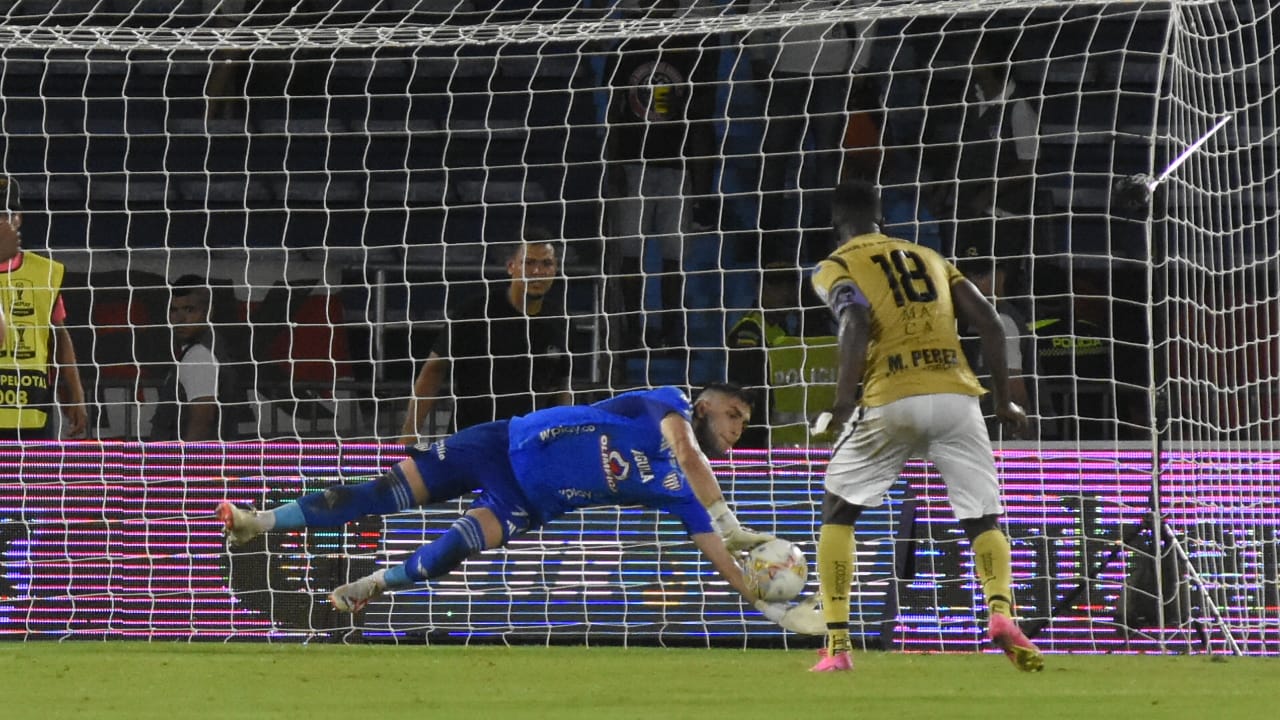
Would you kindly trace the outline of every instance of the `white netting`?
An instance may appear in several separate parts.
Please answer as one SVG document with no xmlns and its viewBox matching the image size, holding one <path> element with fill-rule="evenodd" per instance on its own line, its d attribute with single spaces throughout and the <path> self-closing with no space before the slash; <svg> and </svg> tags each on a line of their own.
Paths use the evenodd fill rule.
<svg viewBox="0 0 1280 720">
<path fill-rule="evenodd" d="M 150 9 L 128 2 L 15 2 L 7 14 L 8 23 L 0 32 L 7 45 L 43 49 L 131 51 L 307 49 L 376 50 L 391 48 L 449 47 L 532 42 L 615 40 L 631 37 L 759 31 L 808 25 L 1008 11 L 1108 4 L 1073 0 L 877 0 L 873 2 L 833 2 L 829 0 L 791 0 L 763 4 L 749 13 L 742 11 L 743 3 L 705 1 L 661 3 L 532 3 L 522 9 L 504 9 L 502 3 L 355 2 L 282 2 L 273 6 L 238 0 L 214 0 L 206 2 L 160 2 Z M 1163 8 L 1166 2 L 1132 2 L 1127 4 Z M 1197 0 L 1183 4 L 1210 4 L 1213 0 Z"/>
<path fill-rule="evenodd" d="M 866 174 L 885 189 L 887 230 L 960 257 L 967 271 L 999 269 L 1037 430 L 1028 438 L 997 437 L 1023 614 L 1049 651 L 1223 647 L 1277 653 L 1275 504 L 1277 293 L 1274 14 L 1244 2 L 657 2 L 5 2 L 0 37 L 4 171 L 23 183 L 25 246 L 67 264 L 63 293 L 100 445 L 11 446 L 0 487 L 0 634 L 297 637 L 352 628 L 324 609 L 326 590 L 435 536 L 456 515 L 456 504 L 337 532 L 284 535 L 226 558 L 207 514 L 221 497 L 264 506 L 394 462 L 412 381 L 463 304 L 506 288 L 506 245 L 534 227 L 554 237 L 560 265 L 548 306 L 578 401 L 637 386 L 735 379 L 777 391 L 756 413 L 764 427 L 720 470 L 743 521 L 814 547 L 823 448 L 809 448 L 803 422 L 830 397 L 831 327 L 796 289 L 800 270 L 827 251 L 826 192 L 840 175 Z M 739 607 L 675 529 L 647 513 L 609 509 L 584 514 L 476 561 L 426 594 L 399 594 L 355 622 L 371 637 L 779 644 L 780 635 Z M 888 505 L 861 521 L 857 625 L 866 641 L 888 647 L 975 649 L 981 640 L 966 547 L 935 474 L 913 463 Z M 210 279 L 236 387 L 220 405 L 235 411 L 240 445 L 145 445 L 169 367 L 168 284 L 186 273 Z M 1154 221 L 1112 191 L 1117 177 L 1160 171 L 1226 115 L 1233 119 L 1156 190 Z M 420 429 L 425 437 L 443 434 L 467 384 L 454 377 Z M 788 339 L 755 353 L 742 320 L 756 315 Z M 1163 562 L 1153 563 L 1152 526 L 1172 530 Z M 494 374 L 483 351 L 465 373 Z"/>
<path fill-rule="evenodd" d="M 1276 537 L 1275 452 L 1280 435 L 1280 395 L 1276 394 L 1280 359 L 1280 303 L 1276 300 L 1280 254 L 1277 213 L 1280 167 L 1276 152 L 1276 10 L 1257 4 L 1219 5 L 1178 9 L 1161 122 L 1169 141 L 1158 145 L 1157 169 L 1197 141 L 1209 138 L 1156 192 L 1153 255 L 1157 308 L 1168 333 L 1158 337 L 1156 360 L 1168 372 L 1158 385 L 1166 411 L 1158 416 L 1169 453 L 1164 468 L 1164 509 L 1194 572 L 1204 579 L 1196 612 L 1180 612 L 1172 619 L 1188 624 L 1212 619 L 1202 608 L 1220 608 L 1238 644 L 1245 650 L 1276 652 Z"/>
</svg>

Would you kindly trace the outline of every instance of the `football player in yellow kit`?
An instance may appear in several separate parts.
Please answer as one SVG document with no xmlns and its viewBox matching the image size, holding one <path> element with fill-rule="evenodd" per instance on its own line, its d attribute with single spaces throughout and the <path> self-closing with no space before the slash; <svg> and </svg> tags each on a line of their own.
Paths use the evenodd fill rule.
<svg viewBox="0 0 1280 720">
<path fill-rule="evenodd" d="M 984 391 L 964 357 L 957 329 L 957 316 L 979 331 L 984 358 L 991 369 L 995 414 L 1013 428 L 1026 427 L 1026 413 L 1009 398 L 1004 329 L 991 303 L 951 263 L 931 249 L 879 233 L 880 197 L 873 185 L 862 181 L 848 181 L 835 188 L 831 222 L 842 244 L 816 267 L 811 282 L 839 324 L 839 367 L 835 405 L 815 422 L 815 431 L 834 433 L 836 439 L 827 471 L 817 560 L 828 638 L 821 661 L 811 669 L 820 672 L 850 670 L 849 601 L 853 572 L 853 525 L 864 508 L 878 506 L 910 457 L 925 457 L 934 463 L 947 486 L 950 503 L 974 550 L 975 567 L 989 611 L 988 636 L 1021 671 L 1039 671 L 1044 666 L 1041 652 L 1026 638 L 1013 619 L 1010 545 L 997 520 L 1003 511 L 990 439 L 978 402 Z"/>
</svg>

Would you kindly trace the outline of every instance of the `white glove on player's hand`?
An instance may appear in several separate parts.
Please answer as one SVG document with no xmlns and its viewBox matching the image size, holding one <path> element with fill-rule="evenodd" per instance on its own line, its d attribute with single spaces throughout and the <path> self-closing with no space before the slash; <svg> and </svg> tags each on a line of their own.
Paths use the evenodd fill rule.
<svg viewBox="0 0 1280 720">
<path fill-rule="evenodd" d="M 809 429 L 810 439 L 816 442 L 833 442 L 845 429 L 856 408 L 847 406 L 834 408 L 828 411 L 824 411 L 815 417 Z"/>
<path fill-rule="evenodd" d="M 832 424 L 833 418 L 833 414 L 829 411 L 822 411 L 814 420 L 809 431 L 812 440 L 820 442 L 828 442 L 833 440 L 835 436 L 835 429 Z"/>
<path fill-rule="evenodd" d="M 757 532 L 743 527 L 722 499 L 712 504 L 708 509 L 715 529 L 731 553 L 738 553 L 748 550 L 776 538 L 771 534 Z"/>
<path fill-rule="evenodd" d="M 790 605 L 783 603 L 769 603 L 759 599 L 754 605 L 766 618 L 786 629 L 799 634 L 812 635 L 824 635 L 827 631 L 825 619 L 822 612 L 816 606 L 817 600 L 816 596 L 812 596 L 795 605 Z"/>
<path fill-rule="evenodd" d="M 770 541 L 776 539 L 772 534 L 757 532 L 745 527 L 739 526 L 720 535 L 730 553 L 737 553 L 744 552 Z"/>
</svg>

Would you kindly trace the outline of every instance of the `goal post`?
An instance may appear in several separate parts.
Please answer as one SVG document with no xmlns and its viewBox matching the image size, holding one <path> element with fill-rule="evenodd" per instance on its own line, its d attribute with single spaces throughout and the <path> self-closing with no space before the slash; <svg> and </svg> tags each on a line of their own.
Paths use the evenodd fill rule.
<svg viewBox="0 0 1280 720">
<path fill-rule="evenodd" d="M 1275 529 L 1260 513 L 1275 506 L 1268 469 L 1277 441 L 1276 332 L 1280 327 L 1280 304 L 1276 299 L 1278 247 L 1274 230 L 1277 201 L 1276 123 L 1275 10 L 1247 3 L 1180 5 L 1173 15 L 1161 117 L 1167 140 L 1156 143 L 1155 172 L 1202 142 L 1155 191 L 1153 227 L 1153 317 L 1162 320 L 1153 358 L 1161 369 L 1155 395 L 1164 412 L 1157 416 L 1167 449 L 1157 467 L 1163 488 L 1164 512 L 1188 573 L 1173 565 L 1179 581 L 1191 579 L 1203 602 L 1192 601 L 1199 610 L 1177 617 L 1187 626 L 1199 622 L 1226 624 L 1231 637 L 1219 648 L 1253 653 L 1272 642 L 1275 615 L 1268 607 L 1275 596 L 1274 579 Z M 1237 579 L 1227 582 L 1207 579 L 1228 571 Z M 1215 618 L 1206 611 L 1217 607 L 1226 620 Z"/>
<path fill-rule="evenodd" d="M 404 642 L 572 642 L 805 647 L 740 605 L 671 522 L 627 507 L 587 511 L 476 559 L 421 592 L 396 593 L 353 619 L 327 611 L 326 592 L 441 534 L 466 501 L 332 531 L 281 534 L 237 552 L 223 552 L 211 510 L 223 497 L 261 507 L 379 471 L 402 457 L 399 435 L 413 378 L 460 307 L 509 281 L 502 247 L 534 228 L 553 237 L 560 262 L 547 311 L 565 323 L 571 389 L 579 402 L 642 386 L 740 380 L 762 392 L 755 433 L 715 469 L 744 524 L 796 541 L 814 558 L 826 449 L 802 430 L 830 393 L 833 328 L 803 289 L 804 271 L 831 248 L 826 196 L 838 178 L 862 174 L 883 189 L 886 231 L 935 248 L 991 284 L 1012 324 L 1035 429 L 1027 438 L 993 435 L 1014 552 L 1015 590 L 1023 622 L 1047 652 L 1280 652 L 1275 489 L 1280 327 L 1274 12 L 1245 1 L 877 0 L 314 2 L 277 12 L 273 4 L 122 0 L 80 9 L 54 2 L 13 2 L 0 29 L 0 160 L 23 187 L 23 247 L 66 264 L 62 295 L 89 401 L 92 439 L 0 446 L 0 637 L 336 638 Z M 934 469 L 913 459 L 886 503 L 859 520 L 855 634 L 871 647 L 960 651 L 982 647 L 984 620 L 965 541 Z M 188 273 L 208 279 L 239 390 L 220 405 L 237 416 L 238 440 L 226 443 L 146 442 L 170 364 L 169 285 Z M 424 423 L 423 437 L 440 438 L 451 421 L 447 400 Z M 1159 181 L 1144 194 L 1116 192 L 1116 181 L 1141 173 Z M 777 330 L 767 347 L 752 346 L 745 318 Z"/>
</svg>

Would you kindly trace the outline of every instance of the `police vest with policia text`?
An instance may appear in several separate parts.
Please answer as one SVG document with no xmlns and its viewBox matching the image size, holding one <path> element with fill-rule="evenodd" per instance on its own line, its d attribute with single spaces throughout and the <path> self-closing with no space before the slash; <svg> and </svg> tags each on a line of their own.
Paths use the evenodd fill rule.
<svg viewBox="0 0 1280 720">
<path fill-rule="evenodd" d="M 7 273 L 0 273 L 0 300 L 8 317 L 9 329 L 0 350 L 0 429 L 37 429 L 46 427 L 52 400 L 52 380 L 50 376 L 50 357 L 53 309 L 63 280 L 64 268 L 62 264 L 31 253 L 23 253 L 21 265 Z"/>
<path fill-rule="evenodd" d="M 838 364 L 838 339 L 834 336 L 799 337 L 788 335 L 783 328 L 765 321 L 762 313 L 756 311 L 743 318 L 743 322 L 753 321 L 762 326 L 766 357 L 766 377 L 771 399 L 769 420 L 771 444 L 804 446 L 809 443 L 809 425 L 812 417 L 831 407 L 835 399 Z"/>
</svg>

